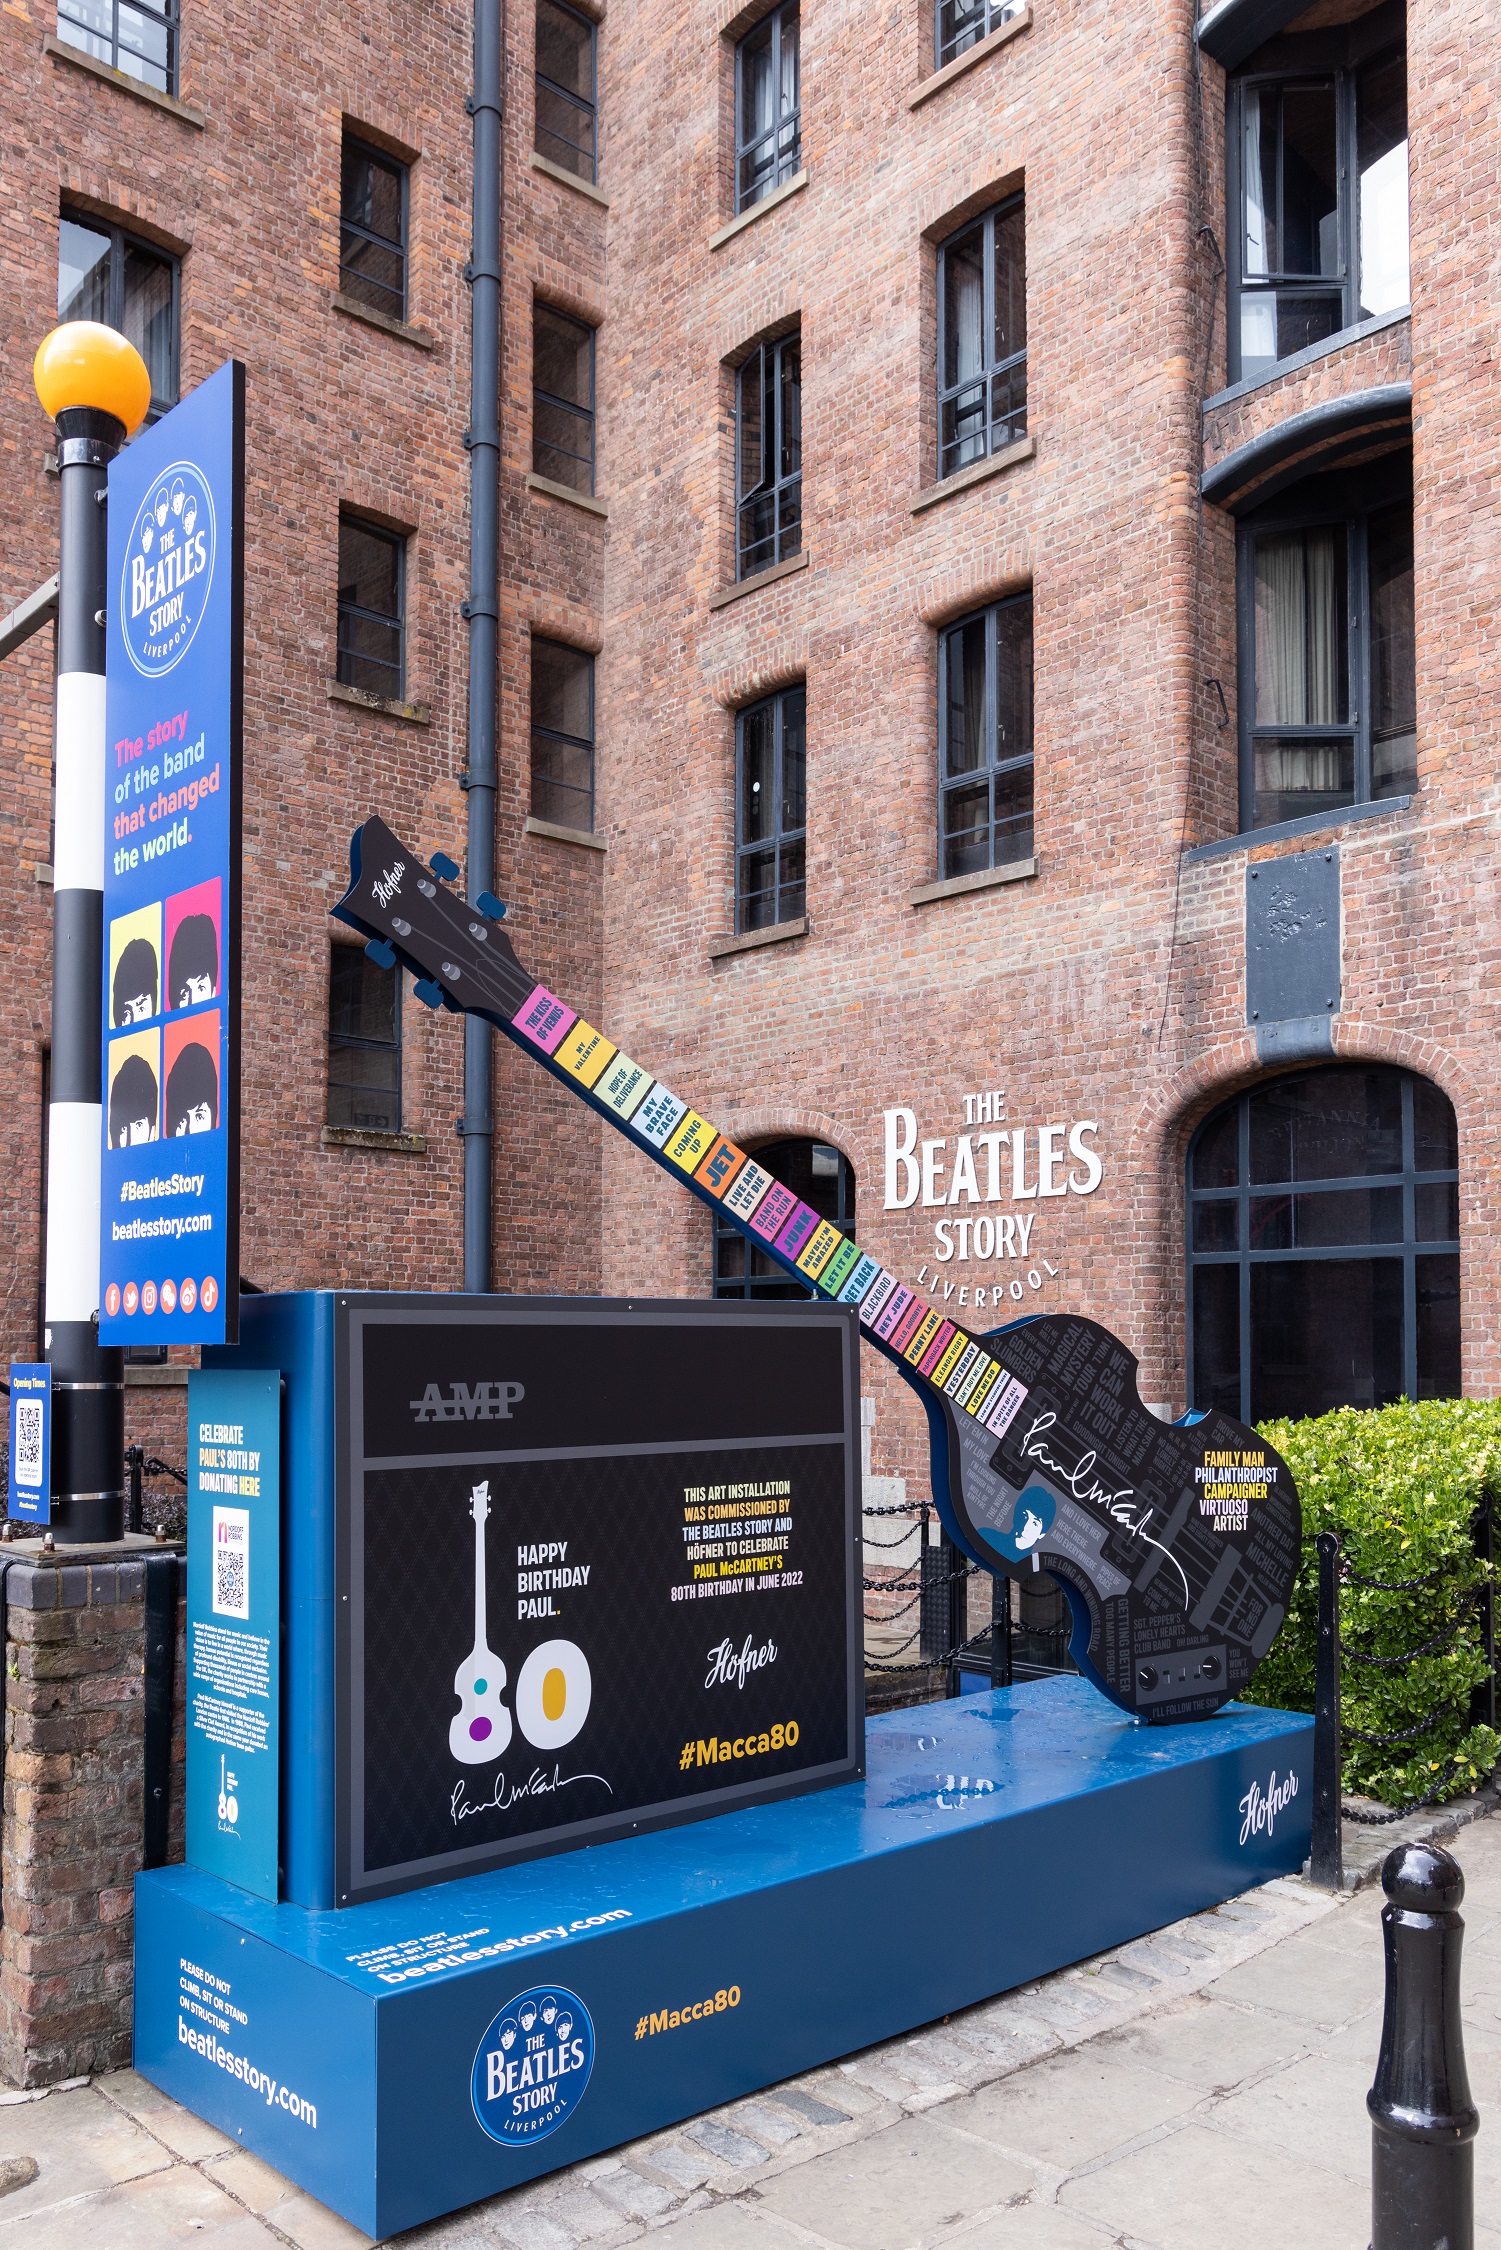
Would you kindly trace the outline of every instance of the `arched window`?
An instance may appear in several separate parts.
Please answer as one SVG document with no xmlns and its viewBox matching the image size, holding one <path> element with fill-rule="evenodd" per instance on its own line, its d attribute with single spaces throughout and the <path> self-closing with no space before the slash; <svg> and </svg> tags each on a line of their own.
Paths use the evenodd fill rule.
<svg viewBox="0 0 1501 2250">
<path fill-rule="evenodd" d="M 754 1149 L 755 1159 L 777 1179 L 852 1239 L 855 1234 L 855 1174 L 847 1158 L 836 1148 L 804 1138 L 789 1138 Z M 751 1244 L 716 1211 L 713 1220 L 713 1293 L 716 1298 L 794 1299 L 817 1292 L 789 1279 L 765 1252 Z"/>
<path fill-rule="evenodd" d="M 1336 1066 L 1278 1079 L 1239 1095 L 1204 1122 L 1190 1146 L 1187 1183 L 1189 1401 L 1196 1408 L 1221 1407 L 1245 1421 L 1320 1414 L 1342 1405 L 1377 1408 L 1395 1400 L 1457 1396 L 1460 1386 L 1457 1125 L 1452 1105 L 1434 1085 L 1412 1074 L 1387 1067 Z"/>
</svg>

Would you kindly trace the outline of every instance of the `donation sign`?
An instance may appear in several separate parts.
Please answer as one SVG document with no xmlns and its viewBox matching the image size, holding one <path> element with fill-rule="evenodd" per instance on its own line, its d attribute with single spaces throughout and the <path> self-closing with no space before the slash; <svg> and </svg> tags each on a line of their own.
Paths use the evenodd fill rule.
<svg viewBox="0 0 1501 2250">
<path fill-rule="evenodd" d="M 375 1295 L 339 1300 L 337 1894 L 340 1904 L 859 1776 L 864 1770 L 857 1508 L 856 1330 L 852 1311 L 830 1304 L 659 1304 L 584 1300 L 474 1301 Z"/>
<path fill-rule="evenodd" d="M 242 698 L 244 369 L 230 361 L 110 464 L 107 625 L 102 1197 L 100 1339 L 109 1345 L 232 1343 L 238 1325 L 240 799 Z"/>
<path fill-rule="evenodd" d="M 280 1556 L 280 1375 L 275 1371 L 204 1370 L 189 1376 L 188 1419 L 189 1476 L 187 1594 L 186 1860 L 191 1864 L 265 1899 L 277 1900 L 279 1866 Z"/>
</svg>

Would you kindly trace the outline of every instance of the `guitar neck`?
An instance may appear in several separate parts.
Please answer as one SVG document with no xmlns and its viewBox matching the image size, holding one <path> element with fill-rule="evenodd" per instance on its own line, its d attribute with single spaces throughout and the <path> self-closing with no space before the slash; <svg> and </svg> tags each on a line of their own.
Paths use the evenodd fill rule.
<svg viewBox="0 0 1501 2250">
<path fill-rule="evenodd" d="M 485 1566 L 485 1519 L 477 1515 L 475 1523 L 475 1646 L 477 1650 L 487 1647 L 487 1628 Z"/>
<path fill-rule="evenodd" d="M 425 982 L 424 995 L 454 1010 L 482 1014 L 542 1067 L 798 1282 L 833 1301 L 856 1306 L 864 1333 L 918 1391 L 972 1417 L 999 1437 L 1007 1427 L 1026 1393 L 988 1351 L 869 1256 L 717 1129 L 707 1116 L 675 1093 L 523 968 L 503 931 L 445 887 L 379 819 L 371 819 L 353 840 L 351 888 L 334 912 L 402 959 Z M 482 1585 L 477 1579 L 477 1615 L 482 1615 Z"/>
</svg>

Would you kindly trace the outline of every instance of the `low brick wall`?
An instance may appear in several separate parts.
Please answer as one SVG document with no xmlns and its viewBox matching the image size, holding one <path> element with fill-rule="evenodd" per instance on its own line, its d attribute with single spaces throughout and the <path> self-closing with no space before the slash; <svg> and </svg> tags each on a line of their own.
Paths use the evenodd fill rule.
<svg viewBox="0 0 1501 2250">
<path fill-rule="evenodd" d="M 83 1560 L 10 1560 L 5 1582 L 6 1615 L 3 1827 L 0 1831 L 0 2073 L 27 2088 L 126 2063 L 131 2052 L 133 1879 L 143 1864 L 144 1819 L 146 1562 L 139 1548 Z M 183 1602 L 178 1593 L 167 1857 L 182 1858 Z"/>
</svg>

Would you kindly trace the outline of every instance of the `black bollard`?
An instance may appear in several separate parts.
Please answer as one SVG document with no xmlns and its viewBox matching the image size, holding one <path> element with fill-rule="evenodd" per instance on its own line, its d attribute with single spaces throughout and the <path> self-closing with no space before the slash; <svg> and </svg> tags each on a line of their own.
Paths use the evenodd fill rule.
<svg viewBox="0 0 1501 2250">
<path fill-rule="evenodd" d="M 1385 1975 L 1384 2022 L 1375 2082 L 1366 2100 L 1373 2124 L 1371 2250 L 1474 2250 L 1473 2142 L 1480 2119 L 1471 2098 L 1464 2056 L 1460 2007 L 1463 1875 L 1454 1857 L 1435 1847 L 1413 1843 L 1390 1852 L 1383 1867 Z"/>
</svg>

